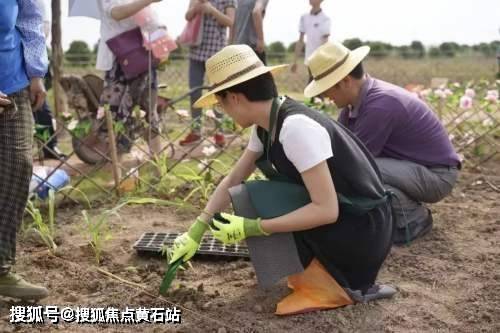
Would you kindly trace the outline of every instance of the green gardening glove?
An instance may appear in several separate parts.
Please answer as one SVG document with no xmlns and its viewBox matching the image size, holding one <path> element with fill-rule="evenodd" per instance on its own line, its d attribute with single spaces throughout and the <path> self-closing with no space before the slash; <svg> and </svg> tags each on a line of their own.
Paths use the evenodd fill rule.
<svg viewBox="0 0 500 333">
<path fill-rule="evenodd" d="M 171 250 L 172 256 L 170 262 L 170 264 L 176 261 L 181 258 L 183 262 L 189 261 L 194 255 L 198 249 L 202 238 L 205 232 L 208 228 L 208 224 L 204 222 L 198 217 L 195 222 L 191 226 L 187 232 L 179 236 L 175 239 Z"/>
<path fill-rule="evenodd" d="M 268 236 L 269 234 L 263 231 L 261 225 L 261 219 L 252 219 L 224 213 L 214 215 L 212 221 L 213 225 L 210 225 L 211 231 L 215 238 L 225 244 L 235 244 L 249 237 L 258 236 Z"/>
</svg>

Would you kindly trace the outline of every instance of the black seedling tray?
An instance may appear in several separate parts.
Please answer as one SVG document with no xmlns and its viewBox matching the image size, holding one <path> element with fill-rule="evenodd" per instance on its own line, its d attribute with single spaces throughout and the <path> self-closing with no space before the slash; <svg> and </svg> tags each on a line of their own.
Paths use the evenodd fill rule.
<svg viewBox="0 0 500 333">
<path fill-rule="evenodd" d="M 247 246 L 243 244 L 229 245 L 225 245 L 209 234 L 204 236 L 197 254 L 220 256 L 241 257 L 248 258 L 249 254 Z M 161 250 L 163 245 L 172 246 L 175 239 L 181 233 L 154 233 L 150 232 L 148 233 L 144 233 L 138 241 L 136 241 L 133 247 L 139 254 L 150 255 L 152 254 L 157 255 L 161 255 Z"/>
</svg>

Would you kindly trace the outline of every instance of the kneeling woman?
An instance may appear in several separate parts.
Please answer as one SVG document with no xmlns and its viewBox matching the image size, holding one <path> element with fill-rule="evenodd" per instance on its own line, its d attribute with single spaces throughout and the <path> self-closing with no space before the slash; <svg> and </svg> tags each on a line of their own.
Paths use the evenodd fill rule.
<svg viewBox="0 0 500 333">
<path fill-rule="evenodd" d="M 218 103 L 226 113 L 244 128 L 254 126 L 248 146 L 228 176 L 219 184 L 204 210 L 187 232 L 174 241 L 172 262 L 180 259 L 187 262 L 195 253 L 204 233 L 210 228 L 215 237 L 227 244 L 246 240 L 259 283 L 267 286 L 288 275 L 288 285 L 295 291 L 278 304 L 277 314 L 288 314 L 335 307 L 393 295 L 395 289 L 375 284 L 377 274 L 391 247 L 392 221 L 389 202 L 373 159 L 365 147 L 346 129 L 330 118 L 287 97 L 279 97 L 271 72 L 279 72 L 286 65 L 266 67 L 249 47 L 242 45 L 233 45 L 224 48 L 207 61 L 206 70 L 212 86 L 211 90 L 197 101 L 197 106 L 204 107 Z M 269 180 L 242 183 L 255 171 L 257 166 Z M 232 203 L 236 215 L 219 213 Z"/>
</svg>

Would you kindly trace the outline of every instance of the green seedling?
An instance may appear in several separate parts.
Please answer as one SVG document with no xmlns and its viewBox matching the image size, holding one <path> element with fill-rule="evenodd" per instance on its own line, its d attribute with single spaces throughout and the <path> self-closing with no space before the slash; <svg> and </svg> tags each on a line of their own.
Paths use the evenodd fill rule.
<svg viewBox="0 0 500 333">
<path fill-rule="evenodd" d="M 49 209 L 47 221 L 45 221 L 43 216 L 40 211 L 30 199 L 27 204 L 26 210 L 25 210 L 32 219 L 32 221 L 24 231 L 25 232 L 32 231 L 36 233 L 41 238 L 43 242 L 48 248 L 53 255 L 58 247 L 54 241 L 55 233 L 55 195 L 53 190 L 49 190 L 48 203 L 48 207 Z"/>
<path fill-rule="evenodd" d="M 83 219 L 83 224 L 81 228 L 81 231 L 84 236 L 93 250 L 96 263 L 99 265 L 101 261 L 102 252 L 105 244 L 108 241 L 112 238 L 111 227 L 110 229 L 109 220 L 110 216 L 114 215 L 120 217 L 114 209 L 112 210 L 107 210 L 100 214 L 96 216 L 91 218 L 85 210 L 82 211 Z"/>
</svg>

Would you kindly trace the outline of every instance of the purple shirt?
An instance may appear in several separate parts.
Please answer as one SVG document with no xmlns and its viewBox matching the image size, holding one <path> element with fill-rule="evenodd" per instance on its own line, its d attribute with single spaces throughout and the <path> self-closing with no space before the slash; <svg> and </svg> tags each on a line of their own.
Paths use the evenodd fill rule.
<svg viewBox="0 0 500 333">
<path fill-rule="evenodd" d="M 385 157 L 410 161 L 430 167 L 437 166 L 456 166 L 460 163 L 457 155 L 445 129 L 433 111 L 422 101 L 401 87 L 367 76 L 366 80 L 362 87 L 358 104 L 351 108 L 344 108 L 339 117 L 339 122 L 350 129 L 367 147 L 375 157 Z"/>
</svg>

